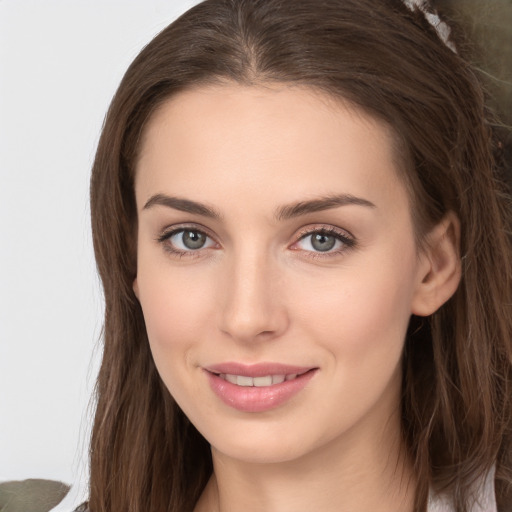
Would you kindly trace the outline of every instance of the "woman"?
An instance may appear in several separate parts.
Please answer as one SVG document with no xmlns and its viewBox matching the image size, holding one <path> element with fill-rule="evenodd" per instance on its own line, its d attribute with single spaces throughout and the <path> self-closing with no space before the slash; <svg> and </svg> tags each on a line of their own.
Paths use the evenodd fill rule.
<svg viewBox="0 0 512 512">
<path fill-rule="evenodd" d="M 496 155 L 500 142 L 492 135 L 492 118 L 485 106 L 481 86 L 446 24 L 425 6 L 397 0 L 207 0 L 184 14 L 143 49 L 125 75 L 107 115 L 93 170 L 91 196 L 94 244 L 106 302 L 104 358 L 98 381 L 98 402 L 91 447 L 90 512 L 135 511 L 320 510 L 481 511 L 511 509 L 511 282 L 509 201 Z"/>
</svg>

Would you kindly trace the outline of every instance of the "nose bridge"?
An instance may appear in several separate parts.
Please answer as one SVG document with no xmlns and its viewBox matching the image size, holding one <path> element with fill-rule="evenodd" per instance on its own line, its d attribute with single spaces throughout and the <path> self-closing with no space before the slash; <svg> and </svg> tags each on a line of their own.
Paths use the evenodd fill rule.
<svg viewBox="0 0 512 512">
<path fill-rule="evenodd" d="M 278 288 L 279 272 L 276 261 L 269 252 L 248 245 L 233 252 L 231 257 L 227 259 L 222 278 L 223 299 L 221 303 L 220 319 L 220 329 L 234 338 L 241 341 L 251 341 L 280 335 L 287 325 L 287 315 Z"/>
</svg>

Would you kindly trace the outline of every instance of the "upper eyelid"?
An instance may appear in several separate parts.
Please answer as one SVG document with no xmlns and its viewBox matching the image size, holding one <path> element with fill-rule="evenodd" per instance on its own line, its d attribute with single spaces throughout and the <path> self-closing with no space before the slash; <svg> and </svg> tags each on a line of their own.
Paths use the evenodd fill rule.
<svg viewBox="0 0 512 512">
<path fill-rule="evenodd" d="M 355 239 L 354 235 L 346 229 L 327 224 L 311 224 L 295 231 L 299 233 L 296 237 L 296 241 L 310 234 L 318 232 L 327 232 L 331 234 L 347 235 L 350 238 Z M 197 231 L 206 235 L 215 240 L 217 237 L 211 233 L 211 231 L 203 225 L 194 223 L 184 223 L 169 226 L 161 230 L 160 234 L 157 238 L 166 238 L 175 233 L 185 230 Z"/>
<path fill-rule="evenodd" d="M 162 229 L 157 237 L 159 240 L 168 238 L 173 235 L 181 231 L 189 230 L 199 232 L 215 240 L 216 237 L 213 235 L 209 229 L 199 224 L 191 223 L 184 223 L 182 224 L 178 224 L 172 225 Z"/>
<path fill-rule="evenodd" d="M 313 225 L 317 227 L 310 227 L 312 228 L 305 227 L 301 229 L 297 241 L 305 237 L 314 233 L 321 232 L 327 233 L 331 235 L 337 235 L 344 238 L 349 238 L 355 241 L 355 236 L 351 232 L 346 229 L 341 228 L 330 225 Z"/>
</svg>

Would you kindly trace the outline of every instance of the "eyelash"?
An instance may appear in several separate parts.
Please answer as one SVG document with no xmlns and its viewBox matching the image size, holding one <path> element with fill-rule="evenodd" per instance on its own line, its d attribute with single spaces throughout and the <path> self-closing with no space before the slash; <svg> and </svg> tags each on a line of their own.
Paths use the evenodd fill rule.
<svg viewBox="0 0 512 512">
<path fill-rule="evenodd" d="M 295 245 L 308 237 L 316 234 L 335 237 L 336 241 L 341 242 L 342 246 L 336 250 L 331 250 L 323 252 L 321 251 L 304 251 L 306 256 L 313 259 L 335 257 L 356 247 L 356 240 L 352 235 L 347 232 L 331 226 L 329 227 L 324 226 L 320 227 L 306 228 L 300 232 L 298 237 L 294 244 Z"/>
<path fill-rule="evenodd" d="M 157 239 L 163 246 L 164 250 L 169 253 L 180 258 L 192 258 L 199 257 L 202 248 L 195 250 L 188 250 L 186 251 L 177 249 L 170 243 L 170 239 L 176 234 L 185 232 L 187 231 L 202 235 L 212 240 L 214 239 L 204 231 L 194 226 L 189 226 L 185 225 L 168 231 L 164 231 Z"/>
<path fill-rule="evenodd" d="M 342 247 L 332 251 L 312 251 L 304 250 L 305 256 L 313 259 L 334 257 L 339 255 L 356 247 L 357 243 L 355 238 L 350 234 L 337 228 L 322 226 L 320 227 L 306 228 L 301 231 L 292 246 L 304 240 L 308 237 L 316 234 L 334 237 L 337 241 L 342 243 Z M 163 245 L 165 251 L 180 258 L 194 258 L 199 257 L 202 249 L 204 248 L 185 250 L 176 249 L 169 241 L 174 235 L 187 231 L 202 235 L 211 240 L 214 239 L 203 230 L 195 227 L 184 225 L 162 233 L 156 240 Z M 291 249 L 295 251 L 301 249 Z"/>
</svg>

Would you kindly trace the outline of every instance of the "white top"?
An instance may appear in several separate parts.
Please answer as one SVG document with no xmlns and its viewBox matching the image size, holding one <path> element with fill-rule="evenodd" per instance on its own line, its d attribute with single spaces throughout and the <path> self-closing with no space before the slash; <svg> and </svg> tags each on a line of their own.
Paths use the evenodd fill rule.
<svg viewBox="0 0 512 512">
<path fill-rule="evenodd" d="M 84 485 L 73 485 L 69 492 L 63 500 L 57 506 L 53 508 L 50 512 L 73 512 L 78 507 L 86 500 L 87 490 Z"/>
<path fill-rule="evenodd" d="M 494 479 L 494 467 L 488 474 L 486 478 L 478 485 L 477 494 L 479 498 L 477 504 L 476 502 L 469 512 L 498 512 L 495 498 Z M 429 498 L 427 512 L 454 512 L 454 508 L 453 503 L 450 497 L 445 495 L 438 495 L 431 492 Z"/>
</svg>

